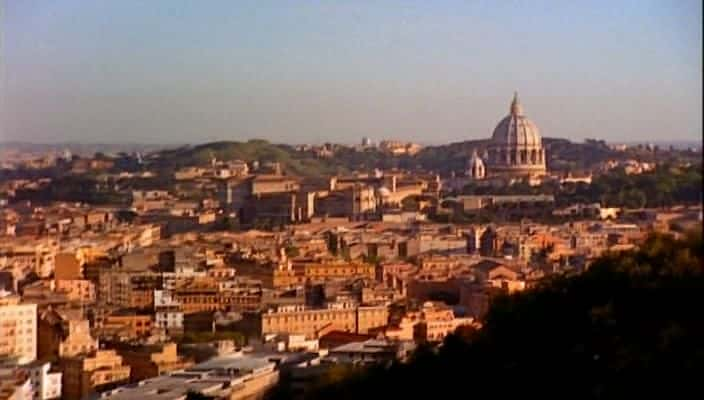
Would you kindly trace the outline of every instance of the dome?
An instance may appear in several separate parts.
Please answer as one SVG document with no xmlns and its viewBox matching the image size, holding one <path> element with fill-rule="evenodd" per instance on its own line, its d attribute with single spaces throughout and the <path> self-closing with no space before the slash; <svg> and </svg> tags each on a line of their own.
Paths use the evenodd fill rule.
<svg viewBox="0 0 704 400">
<path fill-rule="evenodd" d="M 496 145 L 507 145 L 520 147 L 525 146 L 530 147 L 537 146 L 541 146 L 542 142 L 538 127 L 530 120 L 524 116 L 521 104 L 518 100 L 517 94 L 515 94 L 510 108 L 510 114 L 501 120 L 493 131 L 492 140 Z"/>
<path fill-rule="evenodd" d="M 477 154 L 476 150 L 474 150 L 470 159 L 469 159 L 467 164 L 466 175 L 474 179 L 483 179 L 485 176 L 485 166 L 483 161 Z"/>
<path fill-rule="evenodd" d="M 470 168 L 471 167 L 479 167 L 483 168 L 484 164 L 482 160 L 478 155 L 475 149 L 472 153 L 469 163 Z"/>
<path fill-rule="evenodd" d="M 495 128 L 492 138 L 488 146 L 487 170 L 492 175 L 507 175 L 513 177 L 517 177 L 529 175 L 540 175 L 546 173 L 546 157 L 545 150 L 542 145 L 542 140 L 537 126 L 524 115 L 522 107 L 515 93 L 511 103 L 509 115 L 502 119 Z"/>
</svg>

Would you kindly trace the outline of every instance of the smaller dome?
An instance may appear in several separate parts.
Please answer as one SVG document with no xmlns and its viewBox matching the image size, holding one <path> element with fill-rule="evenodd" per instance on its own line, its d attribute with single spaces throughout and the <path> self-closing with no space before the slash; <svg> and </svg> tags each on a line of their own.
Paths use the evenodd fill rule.
<svg viewBox="0 0 704 400">
<path fill-rule="evenodd" d="M 471 158 L 468 160 L 466 174 L 471 177 L 475 179 L 481 179 L 485 177 L 486 172 L 485 166 L 483 161 L 478 155 L 476 150 L 473 150 Z"/>
<path fill-rule="evenodd" d="M 484 168 L 484 164 L 483 160 L 479 157 L 477 152 L 478 151 L 474 150 L 469 161 L 468 166 L 469 168 L 476 167 Z"/>
</svg>

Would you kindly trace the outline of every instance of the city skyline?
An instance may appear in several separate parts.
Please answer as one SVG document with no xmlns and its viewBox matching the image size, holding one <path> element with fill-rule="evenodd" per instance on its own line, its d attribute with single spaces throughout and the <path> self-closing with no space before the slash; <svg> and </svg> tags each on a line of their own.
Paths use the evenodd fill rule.
<svg viewBox="0 0 704 400">
<path fill-rule="evenodd" d="M 112 143 L 187 143 L 260 138 L 279 143 L 357 142 L 362 137 L 398 139 L 434 144 L 488 138 L 497 121 L 504 117 L 513 91 L 519 91 L 527 115 L 540 126 L 543 137 L 562 137 L 577 141 L 592 137 L 614 142 L 698 141 L 701 136 L 701 4 L 697 2 L 595 2 L 585 6 L 550 2 L 526 3 L 522 2 L 425 5 L 417 2 L 378 5 L 354 4 L 236 3 L 212 2 L 206 8 L 178 2 L 120 2 L 96 4 L 63 1 L 52 4 L 33 2 L 5 2 L 2 12 L 2 98 L 0 105 L 0 141 Z"/>
</svg>

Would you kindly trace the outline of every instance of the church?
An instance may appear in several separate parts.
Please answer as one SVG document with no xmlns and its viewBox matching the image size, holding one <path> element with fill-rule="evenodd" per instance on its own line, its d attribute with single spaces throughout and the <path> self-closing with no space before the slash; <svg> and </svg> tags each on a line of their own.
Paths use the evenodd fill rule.
<svg viewBox="0 0 704 400">
<path fill-rule="evenodd" d="M 546 172 L 546 154 L 538 128 L 535 123 L 526 117 L 515 92 L 510 107 L 509 114 L 498 123 L 482 159 L 474 152 L 468 161 L 466 174 L 474 179 L 482 179 L 486 176 L 493 177 L 514 178 L 543 176 Z"/>
</svg>

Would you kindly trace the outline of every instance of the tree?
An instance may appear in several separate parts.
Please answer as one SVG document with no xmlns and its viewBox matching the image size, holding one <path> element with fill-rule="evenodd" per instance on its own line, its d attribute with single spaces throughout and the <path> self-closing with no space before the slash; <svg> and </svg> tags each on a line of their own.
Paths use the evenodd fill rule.
<svg viewBox="0 0 704 400">
<path fill-rule="evenodd" d="M 550 279 L 527 291 L 497 298 L 492 304 L 482 329 L 476 332 L 463 332 L 462 336 L 450 335 L 436 354 L 426 349 L 416 354 L 408 364 L 398 364 L 386 369 L 378 369 L 363 376 L 329 385 L 308 397 L 345 399 L 362 398 L 443 397 L 444 393 L 471 393 L 476 396 L 485 394 L 500 398 L 620 398 L 655 397 L 678 398 L 697 391 L 699 372 L 704 369 L 704 322 L 699 305 L 704 288 L 704 247 L 701 232 L 696 231 L 679 240 L 663 235 L 653 235 L 636 251 L 602 256 L 582 275 Z"/>
</svg>

